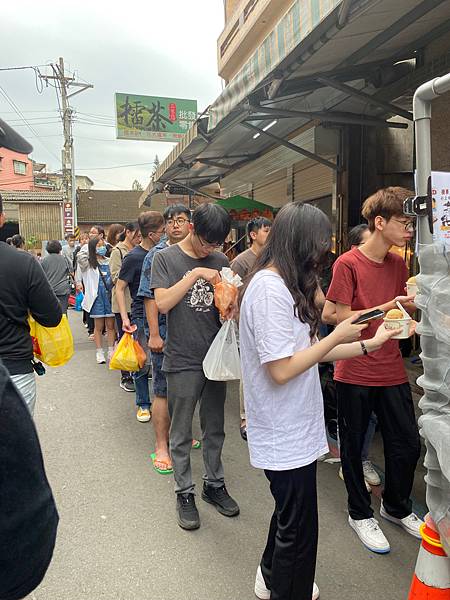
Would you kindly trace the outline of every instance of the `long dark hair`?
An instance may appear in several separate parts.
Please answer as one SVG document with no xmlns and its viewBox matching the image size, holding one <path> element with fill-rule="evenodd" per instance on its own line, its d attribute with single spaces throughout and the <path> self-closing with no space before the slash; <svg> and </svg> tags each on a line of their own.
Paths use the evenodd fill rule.
<svg viewBox="0 0 450 600">
<path fill-rule="evenodd" d="M 96 269 L 99 265 L 97 255 L 96 249 L 97 245 L 101 240 L 102 238 L 98 237 L 94 237 L 89 240 L 88 247 L 88 259 L 89 265 L 92 269 Z"/>
<path fill-rule="evenodd" d="M 331 224 L 327 216 L 319 209 L 311 205 L 299 202 L 286 204 L 279 212 L 273 223 L 266 243 L 256 261 L 253 271 L 247 281 L 247 285 L 253 275 L 264 268 L 275 267 L 294 298 L 294 308 L 295 314 L 301 322 L 309 325 L 311 338 L 315 337 L 318 331 L 320 322 L 320 311 L 315 304 L 315 298 L 318 287 L 318 278 L 331 247 Z"/>
<path fill-rule="evenodd" d="M 127 222 L 122 232 L 119 236 L 118 238 L 119 242 L 124 242 L 125 240 L 127 231 L 136 232 L 138 229 L 138 225 L 137 221 L 133 222 Z"/>
</svg>

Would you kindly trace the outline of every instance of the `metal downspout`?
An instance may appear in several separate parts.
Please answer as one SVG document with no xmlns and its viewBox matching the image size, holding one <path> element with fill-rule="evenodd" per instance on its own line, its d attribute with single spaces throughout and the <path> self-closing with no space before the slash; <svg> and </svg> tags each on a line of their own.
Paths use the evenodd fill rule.
<svg viewBox="0 0 450 600">
<path fill-rule="evenodd" d="M 437 324 L 434 306 L 449 283 L 450 271 L 450 251 L 437 242 L 433 243 L 433 237 L 430 231 L 427 216 L 418 216 L 418 240 L 420 272 L 417 279 L 419 290 L 415 304 L 422 310 L 422 318 L 417 330 L 421 337 L 421 356 L 424 367 L 424 373 L 417 382 L 424 390 L 424 395 L 419 404 L 423 414 L 419 419 L 419 426 L 426 448 L 425 464 L 427 471 L 425 478 L 426 484 L 426 500 L 432 518 L 438 529 L 446 552 L 450 556 L 450 489 L 449 468 L 450 456 L 444 457 L 447 440 L 450 429 L 450 390 L 448 384 L 448 366 L 450 362 L 450 345 L 442 339 L 442 333 L 450 335 L 450 327 L 445 325 L 445 331 Z M 431 102 L 440 95 L 450 90 L 450 74 L 425 83 L 416 90 L 413 102 L 413 109 L 416 139 L 416 196 L 428 196 L 428 180 L 431 174 Z M 444 301 L 441 306 L 441 312 L 446 315 L 450 315 L 450 299 Z"/>
</svg>

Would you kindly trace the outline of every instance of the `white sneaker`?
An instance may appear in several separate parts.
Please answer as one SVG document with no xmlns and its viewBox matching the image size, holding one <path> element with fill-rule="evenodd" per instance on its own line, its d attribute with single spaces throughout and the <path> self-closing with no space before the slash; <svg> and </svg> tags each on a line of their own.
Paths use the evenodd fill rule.
<svg viewBox="0 0 450 600">
<path fill-rule="evenodd" d="M 259 565 L 256 574 L 254 591 L 256 596 L 261 600 L 270 600 L 271 594 L 270 590 L 266 587 L 264 579 L 261 570 Z M 312 600 L 317 600 L 320 594 L 319 589 L 314 581 L 313 587 Z"/>
<path fill-rule="evenodd" d="M 424 522 L 414 513 L 412 513 L 406 517 L 401 519 L 392 516 L 388 514 L 384 507 L 383 503 L 381 502 L 380 515 L 387 520 L 402 527 L 405 531 L 416 538 L 421 539 L 420 528 Z"/>
<path fill-rule="evenodd" d="M 351 528 L 355 531 L 363 545 L 373 552 L 382 554 L 390 552 L 390 546 L 388 541 L 381 530 L 376 519 L 374 518 L 358 520 L 354 520 L 349 515 L 348 521 Z"/>
<path fill-rule="evenodd" d="M 108 353 L 107 355 L 108 363 L 110 362 L 115 350 L 114 347 L 110 347 L 109 349 L 108 347 Z"/>
<path fill-rule="evenodd" d="M 381 480 L 371 461 L 367 460 L 362 462 L 364 478 L 367 483 L 374 486 L 377 486 L 381 484 Z"/>
<path fill-rule="evenodd" d="M 371 493 L 372 491 L 371 487 L 366 479 L 365 480 L 365 485 L 368 492 Z M 339 470 L 339 477 L 344 481 L 343 473 L 342 469 L 342 465 Z"/>
<path fill-rule="evenodd" d="M 98 364 L 105 364 L 106 362 L 104 353 L 103 349 L 97 349 L 96 354 L 96 360 Z"/>
<path fill-rule="evenodd" d="M 261 600 L 270 600 L 271 593 L 269 589 L 266 587 L 264 579 L 261 571 L 261 567 L 258 565 L 255 581 L 254 591 L 256 596 Z"/>
</svg>

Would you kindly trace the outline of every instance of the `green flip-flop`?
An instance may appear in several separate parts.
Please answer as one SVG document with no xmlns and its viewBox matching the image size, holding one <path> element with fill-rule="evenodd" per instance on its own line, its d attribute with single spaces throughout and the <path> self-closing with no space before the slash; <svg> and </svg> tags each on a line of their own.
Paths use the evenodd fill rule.
<svg viewBox="0 0 450 600">
<path fill-rule="evenodd" d="M 171 474 L 173 473 L 173 469 L 172 467 L 165 469 L 160 468 L 155 466 L 156 458 L 156 453 L 152 453 L 151 456 L 152 464 L 154 469 L 160 474 L 166 475 L 167 474 Z M 158 461 L 158 462 L 166 464 L 165 461 Z"/>
</svg>

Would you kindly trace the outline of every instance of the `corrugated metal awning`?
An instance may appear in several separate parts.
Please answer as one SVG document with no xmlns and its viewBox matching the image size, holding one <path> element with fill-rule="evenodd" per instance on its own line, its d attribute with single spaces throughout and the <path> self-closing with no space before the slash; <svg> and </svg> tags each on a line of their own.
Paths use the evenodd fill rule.
<svg viewBox="0 0 450 600">
<path fill-rule="evenodd" d="M 352 123 L 385 127 L 390 126 L 407 127 L 409 91 L 415 89 L 419 83 L 448 70 L 447 59 L 428 65 L 416 63 L 417 50 L 450 30 L 450 3 L 444 0 L 348 0 L 303 0 L 294 3 L 291 9 L 263 43 L 259 52 L 266 51 L 265 64 L 277 65 L 267 75 L 256 62 L 247 62 L 238 76 L 245 82 L 245 94 L 240 85 L 229 102 L 232 82 L 211 107 L 209 117 L 201 118 L 155 173 L 154 182 L 142 196 L 143 200 L 151 191 L 161 191 L 166 184 L 185 185 L 195 190 L 229 175 L 281 144 L 290 148 L 298 161 L 297 137 L 300 132 L 319 124 L 338 125 Z M 295 31 L 300 41 L 294 48 L 289 40 L 283 43 L 285 49 L 293 49 L 285 56 L 282 48 L 271 54 L 271 49 L 281 31 Z M 337 167 L 325 157 L 309 153 L 307 143 L 303 155 L 333 169 Z M 405 118 L 397 124 L 384 120 L 394 114 Z M 347 20 L 341 20 L 344 7 Z M 401 107 L 391 104 L 397 100 Z"/>
</svg>

